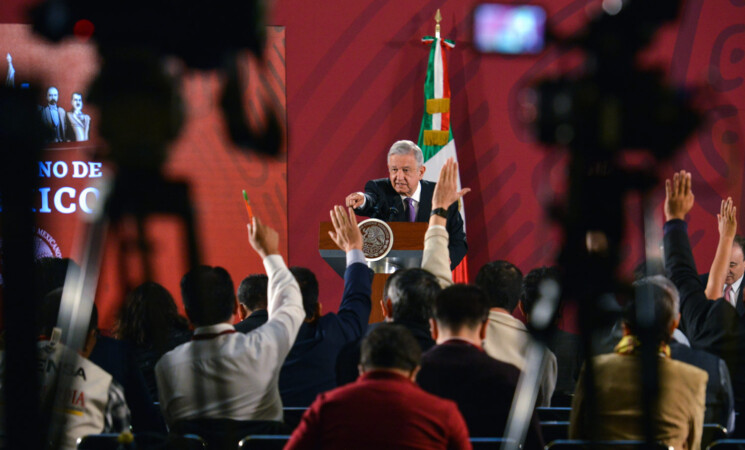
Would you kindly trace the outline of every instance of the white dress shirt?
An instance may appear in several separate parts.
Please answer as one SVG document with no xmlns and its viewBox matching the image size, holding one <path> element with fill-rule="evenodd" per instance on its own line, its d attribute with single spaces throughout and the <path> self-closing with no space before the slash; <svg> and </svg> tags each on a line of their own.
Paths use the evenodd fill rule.
<svg viewBox="0 0 745 450">
<path fill-rule="evenodd" d="M 263 261 L 269 279 L 268 290 L 268 322 L 249 333 L 235 333 L 233 325 L 225 323 L 196 328 L 195 336 L 207 334 L 216 335 L 212 338 L 188 342 L 165 354 L 156 365 L 155 370 L 161 408 L 167 423 L 171 425 L 180 420 L 202 418 L 224 418 L 236 420 L 282 420 L 283 415 L 278 386 L 279 370 L 293 344 L 305 316 L 301 294 L 297 283 L 280 255 L 269 255 Z"/>
<path fill-rule="evenodd" d="M 731 285 L 732 287 L 732 297 L 730 302 L 735 308 L 738 297 L 738 293 L 744 277 L 745 275 L 743 275 Z M 726 300 L 725 293 L 727 284 L 724 284 L 722 290 L 722 295 Z"/>
</svg>

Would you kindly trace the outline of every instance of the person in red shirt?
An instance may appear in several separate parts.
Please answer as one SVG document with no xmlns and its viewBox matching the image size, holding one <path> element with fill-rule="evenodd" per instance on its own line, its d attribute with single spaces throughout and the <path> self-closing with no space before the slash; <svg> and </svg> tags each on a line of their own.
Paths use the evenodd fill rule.
<svg viewBox="0 0 745 450">
<path fill-rule="evenodd" d="M 355 382 L 319 395 L 305 413 L 285 449 L 373 449 L 388 448 L 411 449 L 471 449 L 467 426 L 455 403 L 425 392 L 414 383 L 420 365 L 421 351 L 417 342 L 408 330 L 397 324 L 384 324 L 375 329 L 363 340 L 360 365 L 361 377 Z"/>
</svg>

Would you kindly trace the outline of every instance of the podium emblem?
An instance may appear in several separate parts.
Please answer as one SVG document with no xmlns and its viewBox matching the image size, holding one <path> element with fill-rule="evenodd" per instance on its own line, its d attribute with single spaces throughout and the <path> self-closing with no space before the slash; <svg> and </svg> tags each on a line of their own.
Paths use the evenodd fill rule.
<svg viewBox="0 0 745 450">
<path fill-rule="evenodd" d="M 393 232 L 388 224 L 381 220 L 372 218 L 363 221 L 358 224 L 361 231 L 363 239 L 363 253 L 368 261 L 377 261 L 383 258 L 389 253 L 393 246 Z"/>
</svg>

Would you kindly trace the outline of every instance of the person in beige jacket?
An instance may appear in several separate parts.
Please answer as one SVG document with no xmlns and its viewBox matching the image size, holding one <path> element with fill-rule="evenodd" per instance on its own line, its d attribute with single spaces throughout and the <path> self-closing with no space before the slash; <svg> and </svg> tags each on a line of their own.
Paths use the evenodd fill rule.
<svg viewBox="0 0 745 450">
<path fill-rule="evenodd" d="M 570 439 L 644 439 L 642 389 L 640 381 L 641 362 L 639 357 L 640 343 L 637 337 L 638 328 L 636 322 L 634 300 L 627 305 L 623 323 L 624 335 L 613 353 L 596 356 L 592 359 L 594 374 L 596 411 L 590 413 L 587 401 L 584 366 L 581 372 L 572 403 L 569 433 Z M 668 343 L 679 322 L 678 292 L 673 283 L 661 275 L 644 278 L 637 283 L 647 287 L 654 301 L 655 317 L 655 334 L 659 348 L 658 364 L 659 388 L 656 406 L 657 410 L 653 417 L 654 439 L 676 449 L 700 449 L 705 407 L 705 397 L 708 375 L 705 371 L 688 364 L 671 359 Z"/>
</svg>

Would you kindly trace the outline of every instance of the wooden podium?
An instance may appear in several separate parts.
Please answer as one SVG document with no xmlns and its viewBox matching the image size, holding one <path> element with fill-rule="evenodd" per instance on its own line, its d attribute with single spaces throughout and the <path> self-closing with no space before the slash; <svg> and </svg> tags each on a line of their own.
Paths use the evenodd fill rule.
<svg viewBox="0 0 745 450">
<path fill-rule="evenodd" d="M 417 268 L 421 267 L 422 254 L 424 242 L 424 236 L 429 224 L 421 222 L 390 222 L 389 225 L 393 233 L 393 247 L 385 257 L 377 261 L 368 261 L 368 265 L 374 272 L 371 297 L 372 307 L 369 323 L 381 322 L 383 318 L 380 302 L 383 298 L 385 283 L 389 275 L 401 268 Z M 331 222 L 321 222 L 319 234 L 319 252 L 321 257 L 343 278 L 346 267 L 346 257 L 345 252 L 337 247 L 327 232 L 335 230 Z"/>
</svg>

